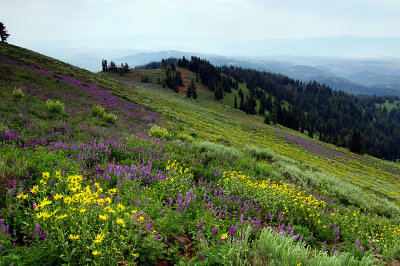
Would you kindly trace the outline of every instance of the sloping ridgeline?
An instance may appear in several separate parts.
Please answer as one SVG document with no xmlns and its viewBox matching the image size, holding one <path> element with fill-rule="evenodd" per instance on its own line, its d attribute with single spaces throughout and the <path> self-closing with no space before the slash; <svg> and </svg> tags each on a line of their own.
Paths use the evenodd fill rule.
<svg viewBox="0 0 400 266">
<path fill-rule="evenodd" d="M 238 89 L 238 83 L 244 83 L 251 94 L 245 98 L 240 91 L 239 95 L 241 104 L 237 104 L 238 108 L 250 114 L 259 114 L 266 117 L 266 122 L 278 123 L 297 131 L 307 132 L 310 137 L 318 135 L 319 140 L 337 145 L 341 147 L 347 147 L 358 154 L 363 152 L 376 157 L 392 160 L 400 159 L 400 102 L 398 96 L 380 96 L 354 95 L 341 91 L 336 91 L 325 85 L 314 81 L 306 83 L 291 79 L 283 75 L 231 66 L 216 67 L 207 61 L 193 56 L 190 61 L 184 58 L 180 59 L 171 58 L 162 61 L 167 65 L 173 63 L 186 68 L 199 74 L 200 81 L 213 92 L 217 100 L 222 99 L 224 93 L 231 93 L 231 89 Z M 140 67 L 149 69 L 160 66 L 161 62 L 154 62 Z M 388 104 L 394 108 L 387 109 Z"/>
</svg>

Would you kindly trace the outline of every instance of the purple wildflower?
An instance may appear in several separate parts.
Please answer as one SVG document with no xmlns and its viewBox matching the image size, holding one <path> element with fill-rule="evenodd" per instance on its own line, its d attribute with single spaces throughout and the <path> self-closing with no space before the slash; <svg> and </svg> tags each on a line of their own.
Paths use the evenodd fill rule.
<svg viewBox="0 0 400 266">
<path fill-rule="evenodd" d="M 203 253 L 201 253 L 201 261 L 204 261 L 205 259 L 205 257 Z"/>
<path fill-rule="evenodd" d="M 165 210 L 162 210 L 162 214 L 161 212 L 162 217 L 164 217 L 166 212 Z"/>
<path fill-rule="evenodd" d="M 40 225 L 38 224 L 36 224 L 35 229 L 35 235 L 39 236 L 40 234 Z"/>
<path fill-rule="evenodd" d="M 154 241 L 157 241 L 161 236 L 159 233 L 155 238 Z"/>
<path fill-rule="evenodd" d="M 214 227 L 212 233 L 213 238 L 215 238 L 215 236 L 217 231 L 217 227 Z"/>
<path fill-rule="evenodd" d="M 199 229 L 201 233 L 205 233 L 203 231 L 203 219 L 202 219 L 199 224 Z"/>
</svg>

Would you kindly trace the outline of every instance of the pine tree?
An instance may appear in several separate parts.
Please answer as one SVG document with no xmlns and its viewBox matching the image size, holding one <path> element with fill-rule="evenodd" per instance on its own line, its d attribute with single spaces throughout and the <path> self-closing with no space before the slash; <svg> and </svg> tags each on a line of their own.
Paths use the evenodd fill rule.
<svg viewBox="0 0 400 266">
<path fill-rule="evenodd" d="M 10 35 L 11 34 L 7 33 L 7 30 L 4 24 L 2 23 L 4 22 L 0 22 L 0 34 L 1 40 L 2 42 L 6 42 L 8 38 Z"/>
<path fill-rule="evenodd" d="M 237 109 L 238 108 L 237 103 L 237 97 L 235 94 L 234 103 L 234 108 Z"/>
<path fill-rule="evenodd" d="M 355 129 L 351 137 L 350 144 L 350 151 L 354 152 L 355 153 L 359 153 L 359 154 L 363 152 L 364 145 L 363 144 L 363 138 L 361 133 L 359 129 Z"/>
</svg>

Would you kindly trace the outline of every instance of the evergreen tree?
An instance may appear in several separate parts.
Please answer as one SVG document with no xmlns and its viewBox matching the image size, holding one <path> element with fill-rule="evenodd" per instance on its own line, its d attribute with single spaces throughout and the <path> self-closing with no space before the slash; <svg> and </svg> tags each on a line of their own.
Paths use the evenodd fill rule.
<svg viewBox="0 0 400 266">
<path fill-rule="evenodd" d="M 363 152 L 364 145 L 363 144 L 363 138 L 361 133 L 359 129 L 355 129 L 351 137 L 350 144 L 350 151 L 354 152 L 355 153 L 359 153 L 359 154 Z"/>
<path fill-rule="evenodd" d="M 237 103 L 237 97 L 235 94 L 234 103 L 234 108 L 237 109 L 238 108 Z"/>
<path fill-rule="evenodd" d="M 7 31 L 7 30 L 3 22 L 0 22 L 0 34 L 1 40 L 2 42 L 6 42 L 7 40 L 10 35 Z"/>
<path fill-rule="evenodd" d="M 270 120 L 270 115 L 268 114 L 265 115 L 264 123 L 268 125 L 270 125 L 271 121 Z"/>
</svg>

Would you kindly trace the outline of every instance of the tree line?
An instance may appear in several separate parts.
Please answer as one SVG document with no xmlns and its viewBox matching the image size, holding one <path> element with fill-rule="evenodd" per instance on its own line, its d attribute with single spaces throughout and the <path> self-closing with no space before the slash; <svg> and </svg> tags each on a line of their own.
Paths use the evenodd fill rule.
<svg viewBox="0 0 400 266">
<path fill-rule="evenodd" d="M 115 62 L 111 61 L 109 65 L 106 59 L 103 59 L 102 62 L 102 71 L 105 72 L 119 73 L 122 77 L 124 73 L 129 73 L 129 69 L 130 69 L 129 65 L 126 63 L 121 63 L 121 64 L 119 67 Z"/>
<path fill-rule="evenodd" d="M 176 64 L 180 67 L 186 68 L 196 73 L 199 81 L 214 92 L 215 99 L 220 100 L 227 93 L 231 93 L 233 89 L 239 89 L 237 98 L 235 95 L 233 106 L 249 114 L 265 116 L 265 123 L 277 123 L 301 132 L 306 132 L 311 137 L 318 135 L 319 140 L 347 148 L 358 153 L 366 153 L 383 159 L 395 160 L 400 158 L 400 108 L 394 108 L 389 111 L 384 107 L 380 107 L 386 102 L 400 101 L 397 96 L 381 96 L 353 95 L 342 91 L 334 90 L 328 86 L 315 81 L 305 82 L 292 79 L 284 75 L 232 66 L 224 66 L 216 67 L 206 60 L 194 56 L 189 60 L 183 57 L 182 59 L 170 58 L 161 62 L 153 62 L 140 68 L 152 68 L 166 64 Z M 248 90 L 247 96 L 239 88 L 239 84 L 243 84 Z"/>
</svg>

